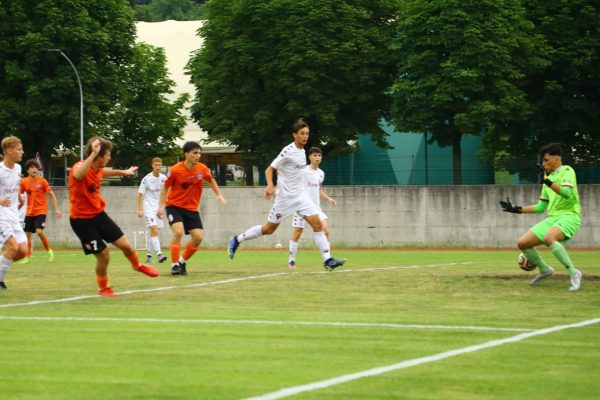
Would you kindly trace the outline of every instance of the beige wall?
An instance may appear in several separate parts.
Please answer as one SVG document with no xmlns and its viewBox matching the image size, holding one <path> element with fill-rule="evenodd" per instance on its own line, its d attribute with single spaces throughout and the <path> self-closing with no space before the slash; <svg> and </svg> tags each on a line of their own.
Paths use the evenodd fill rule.
<svg viewBox="0 0 600 400">
<path fill-rule="evenodd" d="M 509 195 L 514 204 L 525 205 L 537 202 L 540 189 L 538 185 L 499 185 L 493 186 L 328 186 L 326 191 L 339 202 L 336 209 L 324 204 L 324 212 L 328 214 L 333 246 L 381 246 L 470 247 L 513 247 L 519 236 L 541 219 L 543 215 L 515 215 L 500 211 L 498 201 Z M 264 188 L 221 188 L 229 203 L 226 207 L 220 206 L 209 187 L 205 189 L 200 211 L 205 228 L 205 247 L 224 247 L 230 234 L 238 234 L 253 225 L 263 224 L 273 202 L 264 199 Z M 107 212 L 122 228 L 127 236 L 133 241 L 133 232 L 145 229 L 143 219 L 136 217 L 136 187 L 102 187 L 102 194 L 107 200 Z M 569 246 L 600 249 L 600 185 L 579 185 L 582 202 L 582 227 Z M 52 241 L 79 245 L 71 230 L 67 216 L 59 221 L 51 210 L 47 222 L 47 231 Z M 245 246 L 269 248 L 280 242 L 286 247 L 291 231 L 291 219 L 285 220 L 275 234 L 248 242 Z M 69 210 L 66 188 L 60 187 L 55 190 L 62 212 Z M 301 240 L 301 246 L 313 246 L 310 227 Z M 162 230 L 162 241 L 166 244 L 170 237 L 169 228 Z"/>
</svg>

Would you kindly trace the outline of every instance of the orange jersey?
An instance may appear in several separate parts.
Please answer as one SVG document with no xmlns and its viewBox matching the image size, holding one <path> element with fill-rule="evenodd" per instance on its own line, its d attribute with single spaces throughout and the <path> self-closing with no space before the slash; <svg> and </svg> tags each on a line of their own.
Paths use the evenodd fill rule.
<svg viewBox="0 0 600 400">
<path fill-rule="evenodd" d="M 35 178 L 26 177 L 21 180 L 20 189 L 20 193 L 27 193 L 27 205 L 26 216 L 35 216 L 45 214 L 48 212 L 48 206 L 46 193 L 51 192 L 52 190 L 47 181 L 43 178 L 39 176 L 33 177 Z"/>
<path fill-rule="evenodd" d="M 96 172 L 91 167 L 85 176 L 80 181 L 74 177 L 74 171 L 81 166 L 82 161 L 78 161 L 71 169 L 69 176 L 69 189 L 70 211 L 70 218 L 93 218 L 105 209 L 106 200 L 100 196 L 100 188 L 102 183 L 103 173 L 103 168 L 99 168 Z"/>
<path fill-rule="evenodd" d="M 165 202 L 166 206 L 175 206 L 192 211 L 197 211 L 199 206 L 203 188 L 203 181 L 212 182 L 213 178 L 208 168 L 205 164 L 199 163 L 195 164 L 192 169 L 188 169 L 182 161 L 172 166 L 165 184 L 166 187 L 170 188 Z"/>
</svg>

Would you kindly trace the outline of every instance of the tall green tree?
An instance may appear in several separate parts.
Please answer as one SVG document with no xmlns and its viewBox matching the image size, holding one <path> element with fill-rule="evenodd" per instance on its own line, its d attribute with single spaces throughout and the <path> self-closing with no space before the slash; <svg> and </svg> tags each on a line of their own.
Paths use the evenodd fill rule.
<svg viewBox="0 0 600 400">
<path fill-rule="evenodd" d="M 135 6 L 136 16 L 137 20 L 149 22 L 156 22 L 169 20 L 186 21 L 203 19 L 204 15 L 204 6 L 193 0 L 153 0 L 146 4 L 142 4 Z"/>
<path fill-rule="evenodd" d="M 102 133 L 117 138 L 125 133 L 133 136 L 132 129 L 138 129 L 136 136 L 147 135 L 148 140 L 155 140 L 151 147 L 143 142 L 129 153 L 132 158 L 149 153 L 162 144 L 158 141 L 169 135 L 175 135 L 172 128 L 180 126 L 180 116 L 154 88 L 169 92 L 167 81 L 157 74 L 151 74 L 153 68 L 144 68 L 159 61 L 164 63 L 164 59 L 149 51 L 144 52 L 134 47 L 135 33 L 133 11 L 126 2 L 118 0 L 40 0 L 28 2 L 17 0 L 1 0 L 0 8 L 0 131 L 3 135 L 15 134 L 23 139 L 27 158 L 39 151 L 46 161 L 53 150 L 60 147 L 72 150 L 79 155 L 80 131 L 80 96 L 75 74 L 70 64 L 58 52 L 48 52 L 48 49 L 60 48 L 72 61 L 80 75 L 84 97 L 84 140 L 95 134 Z M 134 114 L 144 98 L 148 107 L 145 123 L 133 123 L 124 116 Z M 150 93 L 130 93 L 129 86 L 136 87 L 144 80 Z M 165 127 L 161 137 L 155 134 L 155 127 Z M 133 65 L 141 66 L 139 75 L 130 71 Z M 170 136 L 165 145 L 173 143 Z M 146 56 L 150 58 L 145 61 L 140 58 Z M 157 106 L 160 110 L 150 108 Z"/>
<path fill-rule="evenodd" d="M 512 121 L 508 126 L 496 129 L 486 139 L 487 150 L 490 155 L 501 154 L 501 166 L 510 171 L 533 174 L 534 168 L 523 168 L 523 159 L 529 158 L 533 167 L 535 154 L 542 145 L 552 142 L 562 143 L 576 163 L 599 163 L 600 156 L 600 2 L 593 0 L 574 0 L 566 2 L 559 0 L 525 0 L 524 4 L 527 11 L 527 16 L 534 24 L 536 34 L 543 36 L 549 63 L 543 70 L 528 70 L 524 85 L 532 111 L 530 117 L 521 121 Z"/>
<path fill-rule="evenodd" d="M 393 121 L 400 130 L 431 133 L 433 140 L 443 147 L 452 145 L 454 184 L 461 184 L 461 138 L 466 134 L 478 135 L 497 125 L 503 125 L 512 119 L 522 120 L 532 113 L 526 95 L 520 86 L 527 70 L 540 68 L 546 64 L 540 53 L 540 38 L 534 34 L 532 23 L 525 18 L 525 11 L 519 0 L 496 1 L 492 0 L 442 0 L 438 1 L 416 0 L 404 0 L 398 24 L 398 36 L 396 40 L 398 64 L 398 74 L 392 92 L 393 102 Z"/>
<path fill-rule="evenodd" d="M 311 125 L 311 143 L 318 145 L 327 144 L 327 149 L 348 150 L 348 141 L 355 139 L 358 133 L 370 133 L 381 146 L 386 144 L 385 135 L 379 127 L 380 118 L 388 116 L 389 98 L 386 92 L 393 80 L 395 68 L 390 49 L 398 7 L 396 0 L 329 0 L 317 2 L 304 0 L 212 0 L 206 3 L 207 20 L 199 32 L 205 42 L 188 63 L 188 71 L 197 90 L 192 109 L 194 119 L 208 134 L 210 140 L 237 145 L 239 151 L 270 157 L 291 141 L 291 124 L 301 116 Z"/>
<path fill-rule="evenodd" d="M 167 60 L 163 49 L 142 43 L 135 45 L 132 60 L 123 68 L 122 83 L 127 89 L 122 95 L 120 104 L 115 105 L 108 124 L 102 128 L 102 134 L 112 139 L 116 148 L 112 154 L 114 163 L 119 165 L 136 164 L 148 169 L 149 160 L 154 157 L 166 158 L 165 163 L 177 160 L 168 160 L 177 146 L 175 141 L 181 138 L 186 122 L 186 117 L 180 113 L 189 99 L 189 93 L 180 94 L 172 103 L 166 96 L 173 94 L 174 81 L 170 79 L 166 66 Z"/>
</svg>

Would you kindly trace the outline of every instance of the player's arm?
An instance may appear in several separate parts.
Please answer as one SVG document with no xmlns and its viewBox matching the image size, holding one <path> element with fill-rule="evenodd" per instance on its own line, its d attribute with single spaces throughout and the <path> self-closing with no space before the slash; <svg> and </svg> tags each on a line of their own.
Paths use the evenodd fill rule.
<svg viewBox="0 0 600 400">
<path fill-rule="evenodd" d="M 217 199 L 221 204 L 226 205 L 227 201 L 224 197 L 220 191 L 220 189 L 215 179 L 212 179 L 209 183 L 212 189 L 215 194 Z"/>
<path fill-rule="evenodd" d="M 156 212 L 157 217 L 162 219 L 163 215 L 163 207 L 165 203 L 170 186 L 164 185 L 163 186 L 160 194 L 158 206 L 157 213 Z"/>
<path fill-rule="evenodd" d="M 554 182 L 547 177 L 544 170 L 538 163 L 537 165 L 538 169 L 542 175 L 543 179 L 543 183 L 551 190 L 560 196 L 564 198 L 569 199 L 573 196 L 573 191 L 571 185 L 565 183 L 561 184 Z M 567 179 L 571 178 L 574 181 L 575 179 L 574 173 L 571 169 L 572 174 L 572 178 L 571 174 L 567 173 L 568 177 Z"/>
<path fill-rule="evenodd" d="M 142 206 L 143 198 L 143 194 L 139 192 L 138 191 L 136 200 L 137 204 L 137 213 L 138 217 L 142 217 L 143 215 L 143 210 Z"/>
<path fill-rule="evenodd" d="M 62 213 L 59 209 L 57 199 L 53 191 L 49 191 L 47 192 L 50 197 L 51 202 L 58 217 L 58 218 L 62 218 Z"/>
<path fill-rule="evenodd" d="M 91 152 L 89 156 L 74 169 L 73 175 L 75 179 L 80 180 L 86 175 L 99 152 L 101 148 L 101 141 L 98 139 L 91 144 Z"/>
<path fill-rule="evenodd" d="M 519 214 L 526 213 L 542 213 L 547 208 L 548 204 L 548 200 L 541 199 L 537 204 L 533 205 L 523 206 L 513 205 L 509 198 L 507 197 L 506 201 L 499 201 L 502 208 L 502 211 L 506 212 Z"/>
<path fill-rule="evenodd" d="M 137 166 L 132 166 L 129 168 L 124 170 L 112 169 L 106 169 L 105 167 L 103 175 L 106 177 L 125 176 L 134 176 L 139 167 Z"/>
<path fill-rule="evenodd" d="M 320 197 L 328 201 L 331 205 L 335 207 L 337 204 L 336 200 L 332 198 L 328 195 L 325 192 L 322 185 L 320 187 Z"/>
<path fill-rule="evenodd" d="M 265 192 L 265 199 L 269 200 L 273 195 L 275 191 L 274 189 L 273 178 L 273 174 L 276 169 L 271 165 L 265 169 L 265 177 L 267 184 L 267 186 Z"/>
</svg>

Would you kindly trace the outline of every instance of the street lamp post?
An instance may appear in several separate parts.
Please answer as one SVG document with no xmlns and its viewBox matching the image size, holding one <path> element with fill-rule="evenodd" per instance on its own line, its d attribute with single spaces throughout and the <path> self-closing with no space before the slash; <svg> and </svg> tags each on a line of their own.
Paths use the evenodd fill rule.
<svg viewBox="0 0 600 400">
<path fill-rule="evenodd" d="M 77 80 L 79 88 L 80 96 L 80 160 L 83 160 L 84 138 L 83 127 L 83 104 L 84 104 L 82 87 L 79 75 L 77 70 L 75 66 L 66 54 L 65 54 L 59 49 L 50 49 L 47 51 L 54 52 L 59 52 L 69 63 L 73 69 L 75 73 Z"/>
</svg>

